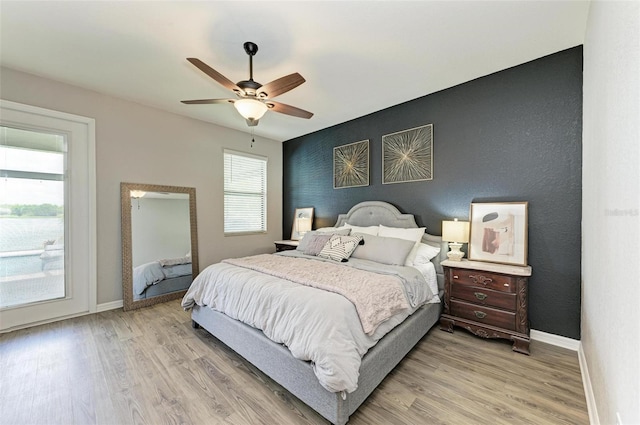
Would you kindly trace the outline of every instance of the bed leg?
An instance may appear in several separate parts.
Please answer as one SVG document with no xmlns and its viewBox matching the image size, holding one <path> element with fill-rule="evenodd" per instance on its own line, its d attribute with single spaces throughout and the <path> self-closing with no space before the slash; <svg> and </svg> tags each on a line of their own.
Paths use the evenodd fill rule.
<svg viewBox="0 0 640 425">
<path fill-rule="evenodd" d="M 194 320 L 192 320 L 191 323 L 192 328 L 195 329 L 199 329 L 200 327 L 200 325 Z"/>
</svg>

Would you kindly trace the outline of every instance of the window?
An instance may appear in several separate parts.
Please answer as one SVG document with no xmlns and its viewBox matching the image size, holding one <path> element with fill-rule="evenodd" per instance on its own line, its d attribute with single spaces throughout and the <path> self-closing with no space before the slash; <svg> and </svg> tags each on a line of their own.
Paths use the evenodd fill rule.
<svg viewBox="0 0 640 425">
<path fill-rule="evenodd" d="M 65 136 L 0 126 L 0 196 L 1 200 L 0 211 L 0 308 L 65 297 L 64 249 L 65 221 L 64 217 L 65 207 L 64 191 L 66 152 Z"/>
<path fill-rule="evenodd" d="M 267 164 L 267 158 L 229 150 L 224 150 L 224 234 L 253 233 L 261 233 L 266 232 L 266 228 Z"/>
</svg>

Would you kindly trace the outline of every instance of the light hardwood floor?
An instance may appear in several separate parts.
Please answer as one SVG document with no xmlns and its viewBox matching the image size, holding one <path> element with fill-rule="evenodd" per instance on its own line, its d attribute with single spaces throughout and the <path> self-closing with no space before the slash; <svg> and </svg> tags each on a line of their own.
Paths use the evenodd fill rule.
<svg viewBox="0 0 640 425">
<path fill-rule="evenodd" d="M 0 424 L 327 424 L 325 420 L 202 329 L 192 330 L 189 314 L 181 310 L 178 300 L 131 312 L 110 311 L 0 335 Z M 513 353 L 508 342 L 480 339 L 462 330 L 449 334 L 434 327 L 350 419 L 353 425 L 388 424 L 588 424 L 588 416 L 577 356 L 574 352 L 535 341 L 531 343 L 531 356 Z"/>
</svg>

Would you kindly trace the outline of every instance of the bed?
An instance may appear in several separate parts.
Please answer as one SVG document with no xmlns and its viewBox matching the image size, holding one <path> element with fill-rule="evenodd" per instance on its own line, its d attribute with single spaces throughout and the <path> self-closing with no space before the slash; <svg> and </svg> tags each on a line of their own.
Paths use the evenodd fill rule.
<svg viewBox="0 0 640 425">
<path fill-rule="evenodd" d="M 349 418 L 386 376 L 414 346 L 437 322 L 442 309 L 441 302 L 430 302 L 416 307 L 409 316 L 382 337 L 361 357 L 357 379 L 357 387 L 351 391 L 329 391 L 326 382 L 321 383 L 317 374 L 317 362 L 301 360 L 291 354 L 297 350 L 271 340 L 260 330 L 204 305 L 185 302 L 189 296 L 189 291 L 183 300 L 183 307 L 192 308 L 192 323 L 194 328 L 202 327 L 246 359 L 332 423 L 338 425 L 345 424 Z M 357 204 L 346 214 L 340 214 L 334 228 L 341 228 L 348 224 L 360 229 L 380 225 L 390 228 L 412 229 L 418 227 L 412 214 L 403 214 L 391 204 L 378 201 L 369 201 Z M 444 284 L 444 276 L 440 261 L 446 259 L 446 243 L 442 242 L 441 237 L 424 233 L 420 242 L 440 250 L 432 260 L 438 294 L 441 300 Z M 296 255 L 288 252 L 273 255 Z"/>
<path fill-rule="evenodd" d="M 190 255 L 185 257 L 157 260 L 134 267 L 132 276 L 133 278 L 133 300 L 139 300 L 188 289 L 192 282 L 192 263 Z"/>
</svg>

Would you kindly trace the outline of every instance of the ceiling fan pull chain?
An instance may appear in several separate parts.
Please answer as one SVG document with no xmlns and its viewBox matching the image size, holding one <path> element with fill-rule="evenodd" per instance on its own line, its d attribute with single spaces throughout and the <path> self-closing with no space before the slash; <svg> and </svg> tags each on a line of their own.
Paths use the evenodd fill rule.
<svg viewBox="0 0 640 425">
<path fill-rule="evenodd" d="M 254 130 L 252 127 L 251 132 L 251 137 L 252 135 L 251 143 L 250 147 L 253 148 L 253 144 L 255 143 L 254 134 Z"/>
</svg>

